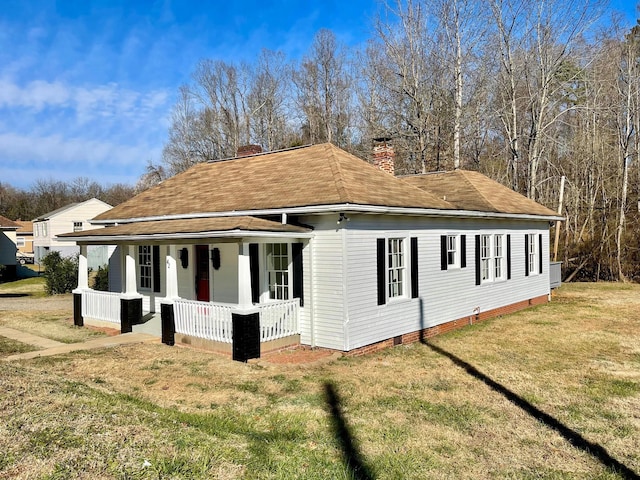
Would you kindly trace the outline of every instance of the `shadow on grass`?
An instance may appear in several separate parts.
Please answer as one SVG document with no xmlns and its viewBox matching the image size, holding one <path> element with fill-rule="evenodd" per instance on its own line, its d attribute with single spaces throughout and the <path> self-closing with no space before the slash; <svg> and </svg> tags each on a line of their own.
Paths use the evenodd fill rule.
<svg viewBox="0 0 640 480">
<path fill-rule="evenodd" d="M 30 294 L 26 293 L 0 293 L 0 298 L 17 298 L 30 296 Z"/>
<path fill-rule="evenodd" d="M 470 375 L 486 384 L 490 388 L 498 393 L 540 422 L 559 433 L 563 437 L 573 446 L 591 455 L 612 471 L 627 479 L 640 479 L 640 476 L 628 467 L 611 456 L 601 445 L 591 442 L 550 415 L 542 411 L 504 386 L 489 377 L 470 364 L 451 353 L 439 347 L 428 342 L 421 338 L 422 343 L 435 352 L 450 359 L 456 365 L 464 370 Z"/>
<path fill-rule="evenodd" d="M 342 452 L 343 460 L 353 478 L 357 480 L 373 480 L 373 476 L 364 462 L 356 444 L 355 445 L 349 428 L 343 416 L 339 398 L 332 383 L 326 381 L 325 386 L 325 398 L 331 414 L 333 433 L 341 448 Z"/>
</svg>

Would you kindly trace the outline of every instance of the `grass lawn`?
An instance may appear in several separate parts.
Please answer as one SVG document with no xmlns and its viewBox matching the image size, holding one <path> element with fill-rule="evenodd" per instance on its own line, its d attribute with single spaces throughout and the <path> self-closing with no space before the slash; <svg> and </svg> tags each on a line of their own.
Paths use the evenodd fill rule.
<svg viewBox="0 0 640 480">
<path fill-rule="evenodd" d="M 0 381 L 0 478 L 87 479 L 217 478 L 222 479 L 403 479 L 605 479 L 636 478 L 640 470 L 640 285 L 572 284 L 563 286 L 550 304 L 479 324 L 432 339 L 431 345 L 402 345 L 377 354 L 315 366 L 241 364 L 216 355 L 185 348 L 147 344 L 3 364 Z"/>
<path fill-rule="evenodd" d="M 78 328 L 73 326 L 73 306 L 71 294 L 47 296 L 44 289 L 44 278 L 35 277 L 16 281 L 0 284 L 0 326 L 10 327 L 26 332 L 65 343 L 76 343 L 104 334 L 98 331 L 85 328 Z M 0 356 L 8 355 L 6 347 L 0 350 Z M 16 301 L 21 306 L 15 307 Z"/>
<path fill-rule="evenodd" d="M 4 294 L 7 295 L 11 294 L 24 295 L 34 298 L 41 298 L 46 296 L 45 287 L 45 279 L 42 277 L 34 277 L 15 281 L 14 282 L 0 283 L 0 295 Z"/>
</svg>

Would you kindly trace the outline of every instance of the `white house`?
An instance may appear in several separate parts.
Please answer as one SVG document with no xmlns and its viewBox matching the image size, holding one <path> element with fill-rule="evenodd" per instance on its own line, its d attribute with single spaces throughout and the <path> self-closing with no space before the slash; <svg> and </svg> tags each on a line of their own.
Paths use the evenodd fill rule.
<svg viewBox="0 0 640 480">
<path fill-rule="evenodd" d="M 239 360 L 255 357 L 268 349 L 299 343 L 357 354 L 417 339 L 549 300 L 549 222 L 558 220 L 556 213 L 475 172 L 459 171 L 398 178 L 328 143 L 196 165 L 98 216 L 91 222 L 104 228 L 61 235 L 62 239 L 76 241 L 81 247 L 79 284 L 74 296 L 76 324 L 110 322 L 127 331 L 156 323 L 165 343 L 181 342 L 203 345 L 232 353 Z M 87 288 L 86 247 L 100 244 L 117 245 L 121 256 L 110 268 L 112 293 L 98 293 Z M 375 152 L 377 164 L 393 168 L 393 154 L 383 146 Z"/>
<path fill-rule="evenodd" d="M 96 216 L 109 210 L 112 206 L 96 198 L 92 198 L 83 202 L 70 204 L 41 216 L 33 220 L 33 246 L 35 262 L 40 263 L 41 259 L 52 251 L 58 251 L 63 257 L 78 254 L 80 250 L 78 246 L 69 242 L 63 242 L 58 239 L 57 235 L 70 232 L 81 232 L 90 228 L 97 228 L 91 226 L 90 220 Z M 98 248 L 92 248 L 90 255 L 90 267 L 95 268 L 106 264 L 113 249 L 108 249 L 105 245 Z"/>
<path fill-rule="evenodd" d="M 0 215 L 0 266 L 2 266 L 0 273 L 0 279 L 5 280 L 15 280 L 16 275 L 17 230 L 21 227 L 16 223 Z"/>
</svg>

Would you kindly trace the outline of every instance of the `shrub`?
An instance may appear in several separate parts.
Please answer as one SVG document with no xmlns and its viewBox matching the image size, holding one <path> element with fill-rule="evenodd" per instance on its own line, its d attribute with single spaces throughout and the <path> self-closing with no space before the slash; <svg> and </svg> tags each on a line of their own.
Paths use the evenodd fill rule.
<svg viewBox="0 0 640 480">
<path fill-rule="evenodd" d="M 45 290 L 49 295 L 59 294 L 71 292 L 77 285 L 78 261 L 77 255 L 73 257 L 62 257 L 58 251 L 51 251 L 42 261 L 44 266 Z"/>
<path fill-rule="evenodd" d="M 94 279 L 93 289 L 100 291 L 108 291 L 109 284 L 108 281 L 109 270 L 108 266 L 104 266 L 104 268 L 99 266 Z"/>
</svg>

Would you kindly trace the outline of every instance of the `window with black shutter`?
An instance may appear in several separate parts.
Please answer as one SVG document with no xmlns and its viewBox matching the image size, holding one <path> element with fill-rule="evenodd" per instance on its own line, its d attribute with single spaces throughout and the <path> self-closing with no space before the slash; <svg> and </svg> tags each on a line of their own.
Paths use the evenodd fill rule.
<svg viewBox="0 0 640 480">
<path fill-rule="evenodd" d="M 153 266 L 152 270 L 153 276 L 153 291 L 157 293 L 161 291 L 161 283 L 160 260 L 160 248 L 157 244 L 152 247 L 152 262 Z"/>
<path fill-rule="evenodd" d="M 304 306 L 303 276 L 303 243 L 292 243 L 292 250 L 293 284 L 292 288 L 293 290 L 293 298 L 300 298 L 300 307 Z"/>
<path fill-rule="evenodd" d="M 385 247 L 386 240 L 380 237 L 377 241 L 377 252 L 376 256 L 377 268 L 377 299 L 378 305 L 382 305 L 386 303 L 386 276 Z"/>
<path fill-rule="evenodd" d="M 418 298 L 419 293 L 418 272 L 418 237 L 412 237 L 410 246 L 411 250 L 410 255 L 411 259 L 411 298 Z"/>
<path fill-rule="evenodd" d="M 507 236 L 507 279 L 511 279 L 511 236 L 509 233 Z"/>
<path fill-rule="evenodd" d="M 259 244 L 249 244 L 250 277 L 251 289 L 252 302 L 255 304 L 259 303 L 260 297 L 259 267 Z"/>
</svg>

